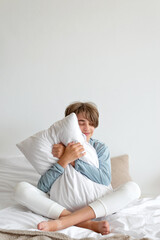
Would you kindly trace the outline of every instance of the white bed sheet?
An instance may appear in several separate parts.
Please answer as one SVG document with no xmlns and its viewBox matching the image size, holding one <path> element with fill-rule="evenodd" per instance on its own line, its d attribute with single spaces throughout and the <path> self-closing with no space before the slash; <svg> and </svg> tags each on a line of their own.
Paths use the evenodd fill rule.
<svg viewBox="0 0 160 240">
<path fill-rule="evenodd" d="M 0 158 L 0 224 L 0 228 L 3 229 L 35 230 L 38 223 L 48 219 L 33 213 L 26 208 L 16 203 L 13 198 L 13 189 L 16 183 L 20 181 L 27 181 L 35 185 L 40 177 L 33 168 L 24 157 L 20 156 L 15 158 Z M 106 218 L 110 224 L 110 228 L 111 232 L 108 236 L 122 234 L 128 235 L 136 239 L 140 239 L 146 237 L 157 240 L 160 239 L 160 195 L 155 198 L 145 198 L 138 200 L 131 204 L 121 211 Z M 60 232 L 68 235 L 73 238 L 93 237 L 97 239 L 104 238 L 108 237 L 89 230 L 73 226 L 73 227 L 68 228 L 61 231 Z"/>
<path fill-rule="evenodd" d="M 140 239 L 146 237 L 157 240 L 160 239 L 160 196 L 154 198 L 144 198 L 134 202 L 124 209 L 117 213 L 110 216 L 106 218 L 110 224 L 111 234 L 107 235 L 109 236 L 119 234 L 123 234 L 131 236 L 135 239 Z M 19 205 L 17 205 L 10 207 L 6 208 L 0 211 L 0 229 L 8 229 L 31 230 L 36 230 L 37 224 L 41 221 L 47 220 L 47 219 L 30 211 L 26 208 Z M 90 237 L 94 237 L 98 239 L 102 238 L 102 235 L 89 230 L 73 226 L 73 227 L 68 228 L 58 232 L 60 232 L 68 235 L 71 237 L 75 238 Z"/>
</svg>

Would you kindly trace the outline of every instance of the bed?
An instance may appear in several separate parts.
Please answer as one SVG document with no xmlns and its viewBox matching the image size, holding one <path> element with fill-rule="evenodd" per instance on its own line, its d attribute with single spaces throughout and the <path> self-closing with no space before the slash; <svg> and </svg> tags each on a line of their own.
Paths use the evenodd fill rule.
<svg viewBox="0 0 160 240">
<path fill-rule="evenodd" d="M 16 203 L 13 197 L 13 190 L 16 184 L 21 181 L 26 181 L 34 185 L 36 185 L 40 176 L 34 169 L 24 156 L 20 156 L 6 157 L 1 157 L 0 160 L 0 239 L 8 240 L 17 239 L 21 240 L 30 239 L 38 240 L 42 239 L 46 240 L 57 239 L 91 239 L 120 239 L 124 240 L 133 239 L 153 239 L 157 240 L 160 239 L 160 196 L 153 198 L 141 198 L 131 203 L 124 209 L 117 213 L 111 215 L 106 218 L 110 225 L 111 234 L 103 236 L 90 230 L 85 229 L 73 226 L 58 232 L 42 232 L 37 230 L 37 224 L 42 221 L 47 220 L 47 218 L 36 214 L 24 207 Z M 121 184 L 131 179 L 129 172 L 129 160 L 128 155 L 123 155 L 111 159 L 112 171 L 112 185 L 114 189 Z"/>
</svg>

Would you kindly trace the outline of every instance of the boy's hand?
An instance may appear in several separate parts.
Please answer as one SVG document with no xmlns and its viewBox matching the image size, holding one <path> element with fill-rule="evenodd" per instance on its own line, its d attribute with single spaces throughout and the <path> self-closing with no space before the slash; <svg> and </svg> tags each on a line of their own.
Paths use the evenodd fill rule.
<svg viewBox="0 0 160 240">
<path fill-rule="evenodd" d="M 65 149 L 63 156 L 60 158 L 58 162 L 61 166 L 65 168 L 69 163 L 73 162 L 77 159 L 85 155 L 86 153 L 83 147 L 80 143 L 75 143 L 71 142 L 73 143 L 69 143 Z"/>
<path fill-rule="evenodd" d="M 60 159 L 64 153 L 65 149 L 65 146 L 61 143 L 57 144 L 54 144 L 52 150 L 52 152 L 53 156 Z"/>
<path fill-rule="evenodd" d="M 70 163 L 75 169 L 75 161 L 74 161 Z"/>
</svg>

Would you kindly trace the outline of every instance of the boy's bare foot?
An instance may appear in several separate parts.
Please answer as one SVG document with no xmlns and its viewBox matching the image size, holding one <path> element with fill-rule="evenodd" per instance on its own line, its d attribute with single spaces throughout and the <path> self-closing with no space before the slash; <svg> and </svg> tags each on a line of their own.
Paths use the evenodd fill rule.
<svg viewBox="0 0 160 240">
<path fill-rule="evenodd" d="M 104 220 L 105 221 L 90 221 L 91 227 L 92 228 L 88 228 L 98 233 L 101 233 L 102 235 L 106 235 L 110 233 L 109 227 L 109 223 L 108 222 Z"/>
<path fill-rule="evenodd" d="M 44 221 L 40 222 L 37 226 L 38 229 L 44 231 L 55 231 L 63 229 L 62 224 L 61 226 L 61 222 L 58 218 L 58 220 L 54 220 Z"/>
<path fill-rule="evenodd" d="M 106 221 L 89 221 L 85 223 L 81 223 L 76 226 L 88 228 L 89 229 L 98 233 L 101 233 L 103 235 L 109 234 L 110 230 L 109 229 L 109 223 Z M 64 229 L 66 227 L 63 224 L 63 222 L 62 217 L 61 219 L 55 220 L 44 221 L 38 224 L 37 227 L 39 230 L 46 231 L 56 231 Z"/>
</svg>

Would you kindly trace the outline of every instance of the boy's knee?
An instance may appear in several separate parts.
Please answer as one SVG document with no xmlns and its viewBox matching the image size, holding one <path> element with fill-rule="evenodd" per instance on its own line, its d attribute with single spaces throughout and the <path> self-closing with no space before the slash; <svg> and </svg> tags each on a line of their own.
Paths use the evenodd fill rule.
<svg viewBox="0 0 160 240">
<path fill-rule="evenodd" d="M 28 199 L 28 198 L 31 194 L 31 185 L 29 183 L 25 182 L 21 182 L 17 184 L 14 191 L 14 196 L 15 200 L 21 203 L 22 202 L 27 199 Z"/>
<path fill-rule="evenodd" d="M 130 197 L 134 199 L 138 199 L 141 195 L 141 191 L 138 185 L 139 184 L 134 183 L 136 182 L 130 181 L 128 182 L 123 185 L 122 186 L 123 191 L 129 196 L 127 197 Z"/>
</svg>

